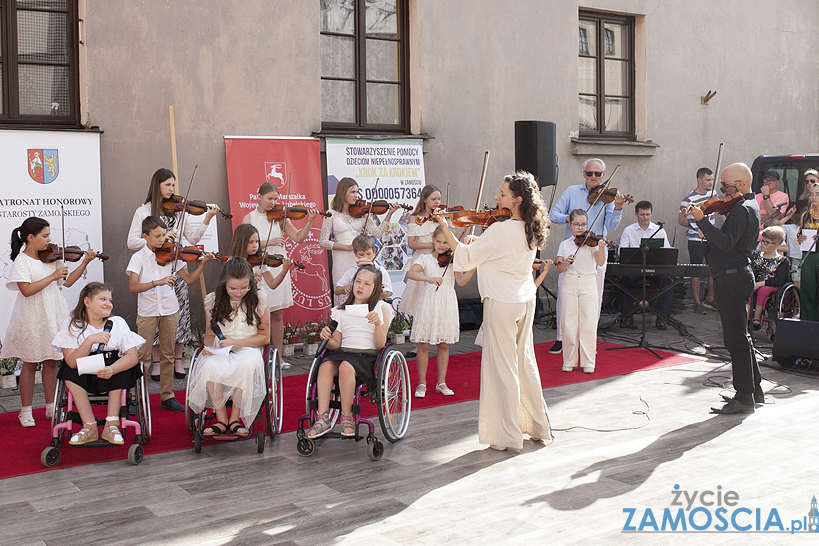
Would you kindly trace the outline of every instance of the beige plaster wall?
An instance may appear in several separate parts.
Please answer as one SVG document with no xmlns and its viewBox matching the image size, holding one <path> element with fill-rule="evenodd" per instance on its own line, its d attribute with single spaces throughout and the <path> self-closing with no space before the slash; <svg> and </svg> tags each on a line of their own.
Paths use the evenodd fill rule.
<svg viewBox="0 0 819 546">
<path fill-rule="evenodd" d="M 422 132 L 432 136 L 425 159 L 428 182 L 444 186 L 450 182 L 451 202 L 473 206 L 485 149 L 492 152 L 483 202 L 492 204 L 500 176 L 514 167 L 514 120 L 528 119 L 555 121 L 560 174 L 557 197 L 567 185 L 580 183 L 580 163 L 589 156 L 574 156 L 571 138 L 577 126 L 577 7 L 640 15 L 645 37 L 645 137 L 659 145 L 652 157 L 603 156 L 610 166 L 623 165 L 614 185 L 638 198 L 654 202 L 656 218 L 675 223 L 678 200 L 693 187 L 696 168 L 715 165 L 718 142 L 726 142 L 725 162 L 752 161 L 758 154 L 816 151 L 819 106 L 817 97 L 819 35 L 815 28 L 819 7 L 815 0 L 753 1 L 596 0 L 576 3 L 560 0 L 411 0 L 417 34 L 413 52 L 413 115 Z M 181 178 L 186 184 L 195 163 L 199 165 L 194 196 L 227 203 L 223 135 L 307 135 L 320 129 L 319 1 L 315 0 L 173 0 L 134 0 L 114 2 L 86 0 L 87 117 L 101 129 L 105 249 L 122 247 L 106 265 L 106 277 L 115 284 L 120 314 L 131 318 L 136 299 L 128 294 L 124 269 L 130 254 L 123 246 L 133 210 L 144 200 L 151 174 L 157 167 L 170 165 L 167 106 L 174 105 Z M 564 229 L 555 229 L 546 254 L 553 255 Z M 708 107 L 700 104 L 700 97 L 710 89 L 719 92 Z M 229 240 L 228 223 L 221 221 L 223 249 Z M 631 223 L 634 214 L 627 210 L 621 228 Z M 475 295 L 474 282 L 463 294 Z"/>
</svg>

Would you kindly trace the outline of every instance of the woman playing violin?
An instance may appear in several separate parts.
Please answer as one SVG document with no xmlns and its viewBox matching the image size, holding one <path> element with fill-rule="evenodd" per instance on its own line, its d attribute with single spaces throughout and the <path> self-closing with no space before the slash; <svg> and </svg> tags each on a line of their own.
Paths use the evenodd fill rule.
<svg viewBox="0 0 819 546">
<path fill-rule="evenodd" d="M 507 221 L 492 223 L 479 238 L 467 236 L 464 243 L 459 243 L 442 216 L 436 217 L 453 252 L 452 268 L 456 271 L 467 271 L 477 267 L 478 287 L 484 306 L 484 337 L 481 361 L 481 386 L 479 416 L 479 442 L 498 450 L 523 448 L 523 435 L 528 434 L 531 440 L 552 439 L 546 403 L 543 398 L 539 373 L 534 354 L 532 327 L 535 309 L 536 288 L 531 275 L 536 249 L 545 247 L 548 231 L 549 220 L 538 186 L 531 174 L 522 171 L 505 177 L 496 198 L 499 207 L 510 210 L 511 216 Z"/>
<path fill-rule="evenodd" d="M 189 221 L 190 215 L 182 222 L 184 212 L 166 213 L 163 209 L 163 200 L 171 198 L 175 192 L 175 176 L 169 169 L 160 168 L 153 174 L 150 184 L 149 191 L 144 204 L 136 209 L 128 234 L 127 247 L 131 250 L 137 251 L 147 246 L 142 236 L 142 221 L 149 216 L 155 216 L 161 218 L 167 227 L 166 239 L 173 242 L 177 236 L 179 223 L 183 223 L 184 239 L 193 246 L 199 242 L 212 218 L 221 211 L 218 206 L 209 206 L 202 224 L 196 226 Z M 191 338 L 191 329 L 188 285 L 179 276 L 173 288 L 179 304 L 180 312 L 177 330 L 174 363 L 174 376 L 181 379 L 186 376 L 183 365 L 183 345 Z M 150 376 L 159 377 L 159 338 L 157 333 L 153 340 L 154 350 L 152 356 L 154 366 Z"/>
<path fill-rule="evenodd" d="M 352 241 L 357 235 L 364 234 L 380 237 L 387 232 L 392 215 L 400 206 L 396 204 L 391 204 L 385 217 L 379 225 L 373 215 L 367 215 L 357 218 L 350 215 L 350 207 L 355 204 L 358 199 L 359 186 L 354 179 L 346 177 L 339 181 L 331 206 L 331 216 L 324 219 L 320 239 L 320 247 L 333 251 L 332 258 L 333 265 L 332 276 L 335 283 L 347 270 L 355 265 L 356 259 L 352 249 Z M 335 295 L 335 306 L 344 303 L 347 295 Z M 366 233 L 363 233 L 366 225 Z"/>
<path fill-rule="evenodd" d="M 263 252 L 285 256 L 285 236 L 289 237 L 295 244 L 300 244 L 307 239 L 318 212 L 317 210 L 308 210 L 306 223 L 300 229 L 296 228 L 289 218 L 269 219 L 268 214 L 276 207 L 279 196 L 278 188 L 273 184 L 265 182 L 258 190 L 258 206 L 243 218 L 243 224 L 251 224 L 257 229 L 259 236 L 259 249 Z M 264 284 L 270 316 L 270 329 L 271 341 L 279 350 L 280 357 L 284 327 L 283 312 L 294 304 L 291 278 L 288 267 L 270 267 L 270 274 L 275 278 L 284 273 L 284 280 L 276 287 L 271 287 L 269 283 Z"/>
</svg>

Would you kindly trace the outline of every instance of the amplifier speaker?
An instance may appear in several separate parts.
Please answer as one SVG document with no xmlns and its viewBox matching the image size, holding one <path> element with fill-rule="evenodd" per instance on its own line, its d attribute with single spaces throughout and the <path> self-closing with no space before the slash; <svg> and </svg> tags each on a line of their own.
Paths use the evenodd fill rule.
<svg viewBox="0 0 819 546">
<path fill-rule="evenodd" d="M 793 367 L 797 358 L 804 358 L 814 360 L 819 360 L 819 343 L 815 340 L 819 339 L 819 322 L 805 321 L 790 319 L 777 320 L 773 349 L 773 359 L 783 367 Z"/>
<path fill-rule="evenodd" d="M 515 170 L 524 170 L 533 174 L 541 187 L 557 185 L 556 145 L 556 126 L 554 122 L 540 121 L 515 121 Z"/>
</svg>

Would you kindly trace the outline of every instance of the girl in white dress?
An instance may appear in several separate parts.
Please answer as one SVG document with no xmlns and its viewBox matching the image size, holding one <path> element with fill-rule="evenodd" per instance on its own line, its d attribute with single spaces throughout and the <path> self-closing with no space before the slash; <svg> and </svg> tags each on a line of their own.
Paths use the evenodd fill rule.
<svg viewBox="0 0 819 546">
<path fill-rule="evenodd" d="M 308 220 L 303 227 L 297 230 L 289 219 L 278 220 L 268 220 L 267 214 L 276 206 L 279 195 L 277 187 L 270 183 L 263 183 L 258 190 L 258 207 L 243 217 L 243 224 L 253 225 L 259 233 L 259 246 L 264 253 L 286 256 L 285 246 L 285 235 L 291 239 L 298 245 L 307 239 L 318 211 L 312 209 L 308 213 Z M 284 281 L 272 288 L 269 283 L 260 290 L 266 293 L 270 316 L 270 341 L 277 350 L 281 362 L 284 327 L 283 312 L 294 304 L 291 279 L 289 272 L 289 264 L 269 269 L 274 279 L 284 272 Z"/>
<path fill-rule="evenodd" d="M 441 196 L 440 190 L 433 185 L 426 185 L 421 191 L 416 207 L 409 217 L 407 224 L 407 246 L 413 251 L 412 258 L 407 267 L 408 272 L 417 262 L 421 256 L 432 253 L 434 249 L 433 238 L 433 233 L 437 227 L 437 223 L 433 221 L 427 221 L 420 225 L 416 222 L 416 218 L 427 218 L 440 206 Z M 424 285 L 414 280 L 408 274 L 406 284 L 397 310 L 409 315 L 414 315 L 419 290 Z"/>
<path fill-rule="evenodd" d="M 442 228 L 439 225 L 433 233 L 434 251 L 430 254 L 422 254 L 408 273 L 408 278 L 421 284 L 419 300 L 415 308 L 415 313 L 410 338 L 412 342 L 417 343 L 418 384 L 414 396 L 422 399 L 426 394 L 426 375 L 428 364 L 430 344 L 437 345 L 437 363 L 438 379 L 435 391 L 448 397 L 455 394 L 446 384 L 446 375 L 449 357 L 449 344 L 459 342 L 459 318 L 457 298 L 454 285 L 464 286 L 474 274 L 474 269 L 464 273 L 455 271 L 451 264 L 451 252 Z M 443 255 L 442 261 L 446 262 L 444 266 L 440 265 L 439 258 Z"/>
<path fill-rule="evenodd" d="M 205 347 L 191 373 L 188 395 L 188 404 L 193 411 L 200 412 L 207 407 L 213 407 L 218 422 L 203 430 L 203 436 L 221 435 L 229 432 L 241 437 L 249 435 L 248 427 L 257 414 L 267 393 L 261 348 L 269 341 L 269 316 L 264 292 L 258 291 L 252 270 L 247 261 L 241 258 L 232 258 L 225 263 L 216 290 L 205 298 L 205 306 L 207 330 L 204 340 Z M 207 347 L 233 347 L 229 355 L 218 355 L 210 354 Z M 212 328 L 212 324 L 218 324 L 224 339 L 217 337 Z M 226 406 L 227 400 L 232 398 L 233 402 L 229 416 Z"/>
<path fill-rule="evenodd" d="M 138 365 L 138 350 L 147 340 L 132 332 L 124 319 L 112 315 L 113 300 L 110 288 L 105 283 L 91 282 L 83 288 L 77 305 L 65 321 L 51 344 L 63 353 L 64 363 L 60 368 L 58 377 L 64 380 L 73 397 L 74 403 L 83 423 L 83 428 L 68 441 L 72 445 L 82 445 L 96 440 L 100 437 L 112 444 L 121 445 L 125 442 L 119 428 L 122 389 L 131 388 L 142 374 Z M 94 375 L 87 374 L 79 375 L 77 369 L 77 359 L 99 352 L 101 343 L 106 366 Z M 89 392 L 93 394 L 108 393 L 107 417 L 105 426 L 100 434 L 88 396 Z M 113 323 L 108 333 L 104 331 L 107 320 Z"/>
<path fill-rule="evenodd" d="M 19 379 L 21 407 L 18 417 L 22 427 L 34 427 L 35 423 L 32 413 L 32 403 L 37 363 L 42 363 L 42 380 L 46 403 L 46 419 L 52 419 L 56 384 L 56 361 L 63 357 L 51 344 L 68 314 L 67 304 L 57 285 L 58 280 L 65 279 L 64 286 L 69 288 L 81 276 L 87 265 L 97 254 L 89 250 L 77 267 L 69 275 L 68 267 L 57 261 L 45 264 L 37 255 L 50 244 L 50 228 L 47 221 L 36 217 L 30 217 L 19 227 L 12 231 L 11 244 L 11 257 L 14 263 L 8 276 L 6 286 L 10 290 L 19 292 L 12 310 L 0 358 L 20 358 L 24 363 Z"/>
<path fill-rule="evenodd" d="M 161 167 L 152 176 L 148 194 L 143 205 L 136 208 L 128 234 L 127 245 L 130 250 L 139 251 L 147 244 L 142 236 L 142 221 L 149 216 L 155 216 L 162 219 L 167 228 L 166 238 L 171 241 L 175 240 L 183 214 L 188 214 L 183 212 L 167 214 L 163 210 L 163 201 L 173 196 L 175 192 L 175 178 L 173 172 Z M 173 287 L 179 303 L 179 319 L 175 341 L 174 358 L 174 377 L 178 379 L 186 378 L 183 362 L 184 345 L 191 337 L 190 308 L 187 282 L 178 277 Z M 183 237 L 189 244 L 196 245 L 201 239 L 211 220 L 220 210 L 218 206 L 209 206 L 202 224 L 196 227 L 186 219 L 183 228 Z M 153 340 L 151 379 L 159 381 L 159 339 L 158 331 Z"/>
<path fill-rule="evenodd" d="M 499 451 L 523 448 L 523 434 L 528 434 L 532 442 L 552 438 L 547 408 L 543 396 L 539 371 L 534 352 L 532 329 L 535 310 L 536 291 L 532 276 L 532 266 L 537 248 L 545 248 L 549 222 L 548 215 L 536 182 L 530 173 L 517 172 L 505 177 L 496 198 L 499 208 L 510 210 L 510 219 L 493 223 L 478 237 L 468 237 L 464 244 L 459 243 L 442 217 L 437 217 L 453 250 L 453 264 L 456 271 L 477 268 L 477 280 L 484 307 L 484 336 L 481 365 L 479 420 L 479 442 Z"/>
<path fill-rule="evenodd" d="M 342 437 L 355 437 L 355 429 L 352 409 L 357 383 L 368 383 L 368 389 L 374 388 L 375 377 L 373 368 L 379 351 L 386 345 L 387 331 L 394 315 L 392 307 L 381 299 L 379 289 L 382 285 L 381 273 L 375 266 L 365 265 L 360 268 L 354 277 L 350 293 L 345 295 L 345 303 L 331 310 L 331 319 L 339 323 L 334 333 L 326 326 L 320 333 L 321 340 L 328 340 L 327 349 L 318 371 L 317 382 L 318 410 L 320 416 L 307 433 L 308 438 L 314 439 L 327 434 L 332 428 L 329 416 L 330 397 L 335 378 L 338 377 L 341 411 Z"/>
<path fill-rule="evenodd" d="M 332 274 L 333 286 L 347 270 L 356 265 L 356 257 L 353 252 L 352 242 L 355 237 L 362 234 L 368 234 L 379 238 L 387 232 L 392 215 L 400 206 L 396 204 L 391 204 L 388 213 L 380 225 L 376 225 L 376 220 L 374 214 L 367 221 L 367 214 L 359 218 L 355 218 L 349 214 L 349 207 L 354 204 L 358 198 L 358 184 L 354 179 L 346 177 L 339 181 L 331 206 L 330 217 L 324 218 L 321 231 L 320 242 L 321 247 L 332 251 Z M 334 295 L 336 305 L 342 304 L 346 298 L 346 294 Z M 362 233 L 366 224 L 366 233 Z"/>
</svg>

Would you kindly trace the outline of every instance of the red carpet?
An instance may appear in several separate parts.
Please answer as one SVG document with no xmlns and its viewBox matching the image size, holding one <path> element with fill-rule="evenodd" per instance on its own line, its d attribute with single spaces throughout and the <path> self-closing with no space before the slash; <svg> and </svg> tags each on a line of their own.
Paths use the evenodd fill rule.
<svg viewBox="0 0 819 546">
<path fill-rule="evenodd" d="M 696 358 L 657 351 L 666 358 L 658 360 L 647 351 L 640 349 L 611 352 L 604 349 L 614 344 L 599 343 L 596 370 L 593 375 L 585 374 L 578 369 L 571 373 L 561 372 L 562 356 L 547 353 L 551 343 L 542 343 L 535 346 L 543 387 L 547 388 L 622 375 L 637 371 L 678 365 L 700 360 Z M 0 451 L 0 479 L 48 470 L 40 463 L 40 454 L 50 441 L 50 432 L 44 416 L 44 408 L 34 410 L 37 426 L 31 429 L 22 429 L 19 425 L 16 412 L 0 413 L 0 430 L 4 431 L 3 445 Z M 413 410 L 478 399 L 479 393 L 480 351 L 451 356 L 447 380 L 448 386 L 455 392 L 455 396 L 445 397 L 434 391 L 436 375 L 435 359 L 430 359 L 427 396 L 422 399 L 412 398 Z M 152 454 L 193 448 L 192 437 L 185 427 L 184 412 L 174 413 L 159 408 L 159 394 L 151 395 L 153 435 L 145 450 L 145 456 L 149 458 Z M 126 445 L 101 448 L 74 448 L 65 444 L 61 449 L 61 461 L 57 468 L 114 460 L 119 460 L 127 467 L 127 451 L 134 434 L 129 430 L 125 435 Z M 284 378 L 284 432 L 295 430 L 298 419 L 305 411 L 306 374 Z M 364 400 L 363 411 L 366 416 L 377 415 L 376 406 Z M 412 386 L 418 384 L 415 362 L 410 360 L 409 364 Z M 255 450 L 255 443 L 250 439 L 246 444 L 249 451 Z M 184 401 L 184 392 L 176 392 L 177 400 Z M 380 429 L 376 423 L 376 434 L 381 436 Z"/>
</svg>

